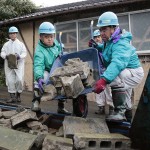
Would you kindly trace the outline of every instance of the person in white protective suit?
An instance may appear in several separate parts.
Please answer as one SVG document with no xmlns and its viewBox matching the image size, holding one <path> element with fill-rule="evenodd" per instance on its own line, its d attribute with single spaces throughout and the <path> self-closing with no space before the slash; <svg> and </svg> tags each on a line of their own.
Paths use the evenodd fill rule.
<svg viewBox="0 0 150 150">
<path fill-rule="evenodd" d="M 99 115 L 104 114 L 105 114 L 105 105 L 108 104 L 109 106 L 109 114 L 112 114 L 113 112 L 113 105 L 110 89 L 110 88 L 107 84 L 107 86 L 104 91 L 103 90 L 100 94 L 96 94 L 96 102 L 98 106 L 98 110 L 94 113 L 97 114 L 101 114 Z M 94 40 L 98 45 L 103 44 L 99 29 L 98 29 L 93 32 L 93 36 Z M 105 69 L 104 66 L 101 66 L 101 70 Z M 99 51 L 99 55 L 101 55 L 100 53 Z M 102 60 L 102 57 L 101 58 Z"/>
<path fill-rule="evenodd" d="M 131 97 L 132 89 L 138 85 L 142 80 L 144 76 L 144 72 L 140 62 L 137 54 L 136 53 L 136 49 L 135 47 L 131 45 L 132 35 L 131 33 L 124 30 L 120 29 L 119 25 L 118 18 L 115 13 L 111 12 L 106 12 L 99 16 L 97 27 L 100 27 L 99 28 L 103 42 L 104 42 L 103 46 L 99 47 L 99 45 L 97 45 L 97 49 L 101 50 L 104 62 L 105 68 L 106 68 L 101 76 L 100 80 L 97 81 L 94 87 L 94 91 L 98 94 L 105 90 L 105 89 L 108 84 L 111 88 L 112 98 L 114 106 L 114 113 L 106 117 L 107 120 L 123 121 L 126 120 L 130 122 L 131 122 L 132 114 L 132 108 Z"/>
<path fill-rule="evenodd" d="M 24 64 L 25 58 L 27 54 L 26 48 L 24 44 L 17 39 L 18 29 L 14 26 L 13 26 L 9 28 L 9 38 L 10 38 L 3 46 L 1 52 L 1 56 L 4 60 L 4 65 L 6 80 L 6 84 L 8 88 L 8 92 L 10 93 L 10 99 L 6 101 L 9 103 L 16 102 L 21 102 L 21 100 L 20 96 L 23 90 L 24 76 Z M 8 63 L 8 56 L 11 54 L 16 55 L 17 63 L 17 69 L 13 69 L 9 68 Z"/>
</svg>

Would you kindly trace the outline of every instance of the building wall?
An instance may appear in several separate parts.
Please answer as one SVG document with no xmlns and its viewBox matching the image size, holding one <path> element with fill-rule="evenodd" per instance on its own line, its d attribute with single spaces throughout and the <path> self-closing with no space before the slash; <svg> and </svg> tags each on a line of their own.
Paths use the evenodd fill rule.
<svg viewBox="0 0 150 150">
<path fill-rule="evenodd" d="M 36 46 L 38 42 L 39 37 L 38 32 L 39 25 L 44 21 L 52 21 L 49 19 L 41 19 L 40 21 L 30 22 L 25 23 L 16 25 L 19 26 L 20 32 L 19 36 L 18 34 L 18 39 L 23 42 L 26 46 L 27 50 L 27 56 L 25 62 L 25 69 L 24 82 L 24 86 L 25 90 L 29 91 L 33 91 L 33 84 L 34 80 L 33 75 L 33 61 L 34 53 Z M 23 38 L 21 37 L 23 36 Z M 22 36 L 21 35 L 22 33 Z"/>
<path fill-rule="evenodd" d="M 21 33 L 20 33 L 18 38 L 28 46 L 25 48 L 29 49 L 27 51 L 27 56 L 25 60 L 25 69 L 24 82 L 25 90 L 32 91 L 33 87 L 33 26 L 32 21 L 31 23 L 27 23 L 21 24 L 19 25 L 20 31 Z M 22 33 L 22 35 L 24 39 L 24 42 L 21 36 L 21 35 Z M 31 55 L 30 57 L 29 52 L 30 50 Z"/>
<path fill-rule="evenodd" d="M 62 31 L 62 41 L 65 45 L 66 49 L 67 52 L 71 52 L 80 50 L 88 48 L 88 42 L 91 36 L 90 35 L 90 24 L 91 20 L 94 20 L 94 27 L 92 28 L 96 29 L 97 27 L 96 28 L 97 21 L 99 16 L 91 17 L 88 13 L 88 17 L 80 19 L 81 18 L 75 18 L 75 21 L 73 18 L 69 18 L 69 16 L 65 16 L 61 15 L 59 19 L 54 16 L 48 17 L 44 17 L 35 21 L 21 23 L 19 26 L 26 43 L 33 57 L 35 48 L 39 38 L 38 32 L 38 28 L 40 24 L 44 21 L 49 21 L 55 25 L 56 27 L 57 34 L 56 38 L 58 39 L 59 32 Z M 130 12 L 118 13 L 120 25 L 122 29 L 124 28 L 127 30 L 131 31 L 133 35 L 133 40 L 132 44 L 136 47 L 138 51 L 150 51 L 150 20 L 148 19 L 150 14 L 150 10 L 142 10 L 134 12 Z M 27 89 L 27 90 L 31 91 L 33 88 L 33 62 L 29 54 L 29 52 L 26 60 L 25 73 L 25 81 Z M 62 18 L 64 18 L 65 21 L 64 22 Z"/>
</svg>

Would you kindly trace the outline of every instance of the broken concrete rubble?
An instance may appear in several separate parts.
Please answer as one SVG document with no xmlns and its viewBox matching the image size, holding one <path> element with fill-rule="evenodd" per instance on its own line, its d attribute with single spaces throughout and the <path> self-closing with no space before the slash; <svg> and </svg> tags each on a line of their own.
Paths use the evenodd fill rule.
<svg viewBox="0 0 150 150">
<path fill-rule="evenodd" d="M 28 127 L 32 129 L 32 130 L 36 130 L 41 129 L 42 125 L 40 122 L 36 121 L 31 121 L 26 123 Z"/>
<path fill-rule="evenodd" d="M 57 92 L 57 91 L 55 87 L 51 84 L 47 84 L 49 85 L 45 85 L 43 86 L 44 90 L 44 93 L 42 97 L 41 96 L 41 101 L 47 101 L 52 100 L 55 96 L 56 98 Z"/>
<path fill-rule="evenodd" d="M 80 75 L 81 79 L 86 79 L 89 73 L 90 73 L 90 69 L 88 63 L 86 62 L 81 63 L 80 65 L 76 66 L 70 66 L 72 65 L 60 67 L 55 69 L 50 78 L 50 80 L 52 80 L 54 82 L 57 80 L 56 77 L 65 76 L 70 76 L 78 74 Z"/>
<path fill-rule="evenodd" d="M 16 145 L 17 146 L 13 149 L 12 147 L 12 150 L 16 150 L 17 148 L 21 149 L 40 150 L 71 150 L 75 148 L 77 149 L 75 150 L 83 149 L 88 150 L 90 149 L 97 150 L 98 147 L 103 148 L 103 141 L 104 141 L 108 142 L 108 144 L 106 143 L 106 146 L 109 144 L 109 141 L 111 142 L 110 148 L 114 147 L 114 146 L 118 145 L 121 147 L 115 147 L 119 150 L 126 148 L 130 145 L 130 141 L 129 138 L 123 136 L 118 134 L 113 136 L 113 135 L 109 133 L 108 128 L 106 125 L 105 119 L 101 118 L 86 118 L 88 119 L 70 116 L 66 116 L 62 121 L 63 121 L 63 125 L 62 125 L 57 129 L 49 127 L 49 123 L 52 122 L 53 115 L 41 114 L 41 115 L 37 117 L 37 115 L 32 113 L 32 111 L 25 109 L 24 111 L 20 112 L 18 112 L 10 118 L 12 119 L 7 119 L 1 118 L 0 121 L 0 133 L 2 134 L 3 131 L 8 133 L 7 136 L 5 132 L 6 137 L 2 135 L 0 138 L 1 138 L 0 146 L 4 149 L 11 149 L 12 144 Z M 1 124 L 9 124 L 10 126 L 9 128 L 13 128 L 12 132 L 11 129 L 7 130 L 2 128 Z M 15 126 L 11 126 L 11 123 L 16 119 L 12 120 L 14 116 L 18 116 L 18 120 L 16 120 Z M 24 114 L 29 117 L 25 117 L 27 120 L 21 118 L 21 116 L 23 117 L 23 113 Z M 14 143 L 10 142 L 12 139 L 12 137 L 15 138 Z M 56 124 L 53 123 L 53 127 L 56 127 Z M 2 111 L 3 115 L 6 111 Z M 18 128 L 15 128 L 17 124 Z M 25 148 L 20 148 L 22 146 Z M 37 120 L 33 119 L 37 118 Z M 55 117 L 55 121 L 56 123 L 56 119 Z M 26 132 L 25 134 L 22 132 Z M 15 130 L 20 130 L 18 131 Z M 99 143 L 97 144 L 94 143 Z M 101 145 L 99 144 L 102 143 Z"/>
<path fill-rule="evenodd" d="M 91 69 L 90 68 L 88 62 L 84 62 L 78 58 L 74 58 L 72 59 L 68 59 L 65 63 L 63 67 L 56 68 L 50 77 L 50 79 L 53 83 L 57 90 L 57 94 L 59 95 L 63 95 L 67 97 L 73 98 L 77 98 L 82 91 L 87 87 L 91 87 L 95 81 L 94 78 L 93 74 L 93 70 Z"/>
<path fill-rule="evenodd" d="M 86 118 L 88 119 L 76 117 L 70 116 L 66 116 L 63 122 L 64 137 L 73 137 L 75 133 L 109 133 L 109 130 L 106 123 L 104 119 L 96 118 Z"/>
<path fill-rule="evenodd" d="M 12 127 L 10 119 L 6 119 L 2 118 L 0 120 L 0 126 L 5 127 L 11 128 Z"/>
<path fill-rule="evenodd" d="M 2 116 L 7 119 L 11 118 L 13 115 L 17 114 L 17 111 L 16 110 L 13 110 L 9 111 L 4 111 L 2 112 Z"/>
<path fill-rule="evenodd" d="M 65 138 L 53 136 L 54 135 L 47 135 L 45 139 L 44 138 L 43 146 L 42 150 L 72 150 L 73 148 L 73 143 L 72 139 Z"/>
<path fill-rule="evenodd" d="M 25 110 L 21 112 L 15 115 L 14 115 L 10 118 L 12 123 L 12 126 L 19 125 L 17 124 L 24 122 L 22 121 L 31 120 L 38 120 L 38 119 L 35 112 L 29 110 Z"/>
<path fill-rule="evenodd" d="M 60 77 L 62 83 L 65 93 L 68 98 L 77 98 L 80 93 L 84 90 L 84 87 L 81 80 L 79 75 L 77 73 L 77 75 L 69 77 L 65 76 L 64 77 Z"/>
</svg>

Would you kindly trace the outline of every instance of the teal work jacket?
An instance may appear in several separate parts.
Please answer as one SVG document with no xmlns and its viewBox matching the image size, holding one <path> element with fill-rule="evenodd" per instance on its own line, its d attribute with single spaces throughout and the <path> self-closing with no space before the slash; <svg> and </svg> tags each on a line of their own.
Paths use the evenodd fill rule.
<svg viewBox="0 0 150 150">
<path fill-rule="evenodd" d="M 124 31 L 121 35 L 120 39 L 119 39 L 115 44 L 111 38 L 105 43 L 105 47 L 104 45 L 102 46 L 100 45 L 96 48 L 102 52 L 102 54 L 104 61 L 104 65 L 106 69 L 102 75 L 100 76 L 103 78 L 105 78 L 108 83 L 111 83 L 121 72 L 122 71 L 126 68 L 137 68 L 141 66 L 138 56 L 136 52 L 136 48 L 130 44 L 131 39 L 132 41 L 132 36 L 130 32 Z"/>
<path fill-rule="evenodd" d="M 44 78 L 44 71 L 46 71 L 50 72 L 51 66 L 52 68 L 53 63 L 57 57 L 61 52 L 60 44 L 59 44 L 57 40 L 55 40 L 53 46 L 48 46 L 44 45 L 39 39 L 38 44 L 35 51 L 34 60 L 34 79 L 37 80 L 40 78 Z"/>
</svg>

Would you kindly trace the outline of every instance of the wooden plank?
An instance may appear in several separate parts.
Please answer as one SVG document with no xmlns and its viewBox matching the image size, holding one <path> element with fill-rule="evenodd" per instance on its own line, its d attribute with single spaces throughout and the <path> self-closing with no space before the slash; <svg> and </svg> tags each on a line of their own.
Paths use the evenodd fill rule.
<svg viewBox="0 0 150 150">
<path fill-rule="evenodd" d="M 3 127 L 0 126 L 0 149 L 11 150 L 30 150 L 30 149 L 34 143 L 34 142 L 37 137 L 38 136 L 27 133 L 22 132 L 7 128 Z"/>
<path fill-rule="evenodd" d="M 148 75 L 150 67 L 150 63 L 146 63 L 144 64 L 143 62 L 142 66 L 144 70 L 144 77 L 141 83 L 135 88 L 134 89 L 134 94 L 135 92 L 134 97 L 134 105 L 137 106 L 139 102 L 143 89 Z"/>
</svg>

